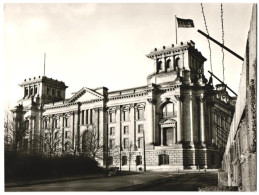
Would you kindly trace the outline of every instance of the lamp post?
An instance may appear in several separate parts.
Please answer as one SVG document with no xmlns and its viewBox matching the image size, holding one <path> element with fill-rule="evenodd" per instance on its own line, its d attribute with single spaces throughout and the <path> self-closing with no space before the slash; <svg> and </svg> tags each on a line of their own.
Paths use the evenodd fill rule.
<svg viewBox="0 0 259 195">
<path fill-rule="evenodd" d="M 143 143 L 144 157 L 144 171 L 146 171 L 146 160 L 145 147 L 145 132 L 143 128 Z"/>
</svg>

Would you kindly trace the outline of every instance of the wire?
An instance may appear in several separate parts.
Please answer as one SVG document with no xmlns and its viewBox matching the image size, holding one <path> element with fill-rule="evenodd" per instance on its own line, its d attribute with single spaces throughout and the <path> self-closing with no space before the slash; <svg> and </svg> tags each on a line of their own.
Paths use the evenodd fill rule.
<svg viewBox="0 0 259 195">
<path fill-rule="evenodd" d="M 221 17 L 222 31 L 222 43 L 224 46 L 224 27 L 223 12 L 223 5 L 221 2 Z M 221 47 L 222 51 L 222 60 L 223 74 L 223 82 L 225 82 L 225 74 L 224 59 L 224 51 L 223 47 Z"/>
<path fill-rule="evenodd" d="M 201 7 L 204 20 L 205 27 L 208 35 L 209 35 L 208 27 L 207 26 L 206 19 L 203 6 L 201 2 Z M 211 52 L 212 54 L 211 50 L 210 41 L 207 37 L 208 43 L 210 54 L 210 63 L 211 71 L 213 74 L 212 65 L 212 56 Z"/>
</svg>

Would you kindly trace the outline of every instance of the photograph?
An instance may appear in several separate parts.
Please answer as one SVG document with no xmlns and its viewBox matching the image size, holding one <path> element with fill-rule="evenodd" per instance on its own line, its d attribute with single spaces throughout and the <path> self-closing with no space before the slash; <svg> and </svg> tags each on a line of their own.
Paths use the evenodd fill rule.
<svg viewBox="0 0 259 195">
<path fill-rule="evenodd" d="M 61 3 L 3 2 L 2 7 L 3 13 L 2 70 L 3 138 L 3 192 L 10 192 L 150 192 L 154 191 L 169 192 L 222 192 L 226 191 L 253 192 L 257 191 L 257 56 L 257 4 L 252 2 L 242 3 L 227 3 L 223 2 L 211 3 L 140 3 L 111 3 L 99 2 Z"/>
</svg>

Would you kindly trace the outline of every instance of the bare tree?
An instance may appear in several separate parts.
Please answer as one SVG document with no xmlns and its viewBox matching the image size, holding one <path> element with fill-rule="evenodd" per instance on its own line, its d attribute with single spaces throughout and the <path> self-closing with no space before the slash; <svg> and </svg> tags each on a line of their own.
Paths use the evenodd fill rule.
<svg viewBox="0 0 259 195">
<path fill-rule="evenodd" d="M 82 152 L 83 154 L 92 158 L 96 160 L 97 159 L 103 159 L 103 138 L 98 131 L 95 125 L 87 125 L 86 128 L 86 130 L 82 133 L 80 141 L 81 139 L 82 143 Z"/>
<path fill-rule="evenodd" d="M 131 167 L 131 164 L 133 153 L 134 155 L 135 149 L 134 145 L 131 141 L 130 143 L 127 147 L 128 158 L 130 159 L 128 159 L 129 163 L 129 172 L 132 170 L 130 169 Z"/>
<path fill-rule="evenodd" d="M 6 110 L 5 108 L 4 119 L 4 133 L 5 133 L 4 137 L 5 145 L 5 149 L 10 150 L 17 152 L 19 147 L 20 149 L 22 144 L 23 139 L 26 135 L 27 125 L 26 121 L 20 116 L 18 116 L 15 118 L 13 113 L 10 111 L 9 106 Z"/>
<path fill-rule="evenodd" d="M 54 125 L 53 119 L 51 123 L 49 120 L 49 123 L 46 127 L 45 125 L 44 136 L 44 151 L 47 156 L 50 157 L 50 158 L 54 156 L 61 155 L 62 150 L 61 149 L 62 145 L 61 140 L 62 142 L 62 135 L 60 132 L 59 128 L 55 128 L 55 123 Z M 58 122 L 57 123 L 58 125 Z"/>
</svg>

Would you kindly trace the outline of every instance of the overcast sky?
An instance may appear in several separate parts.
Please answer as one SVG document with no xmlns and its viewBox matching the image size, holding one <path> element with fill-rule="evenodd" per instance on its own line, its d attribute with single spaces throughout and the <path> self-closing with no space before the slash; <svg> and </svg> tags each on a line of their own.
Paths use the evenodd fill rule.
<svg viewBox="0 0 259 195">
<path fill-rule="evenodd" d="M 144 56 L 156 47 L 160 47 L 175 44 L 175 15 L 181 18 L 193 19 L 195 28 L 178 28 L 178 41 L 194 40 L 196 47 L 208 59 L 205 65 L 205 71 L 208 79 L 207 70 L 210 70 L 209 52 L 207 39 L 196 31 L 199 29 L 206 32 L 200 4 L 191 4 L 186 4 L 4 4 L 4 104 L 9 103 L 11 107 L 15 105 L 17 100 L 23 97 L 23 90 L 17 85 L 25 79 L 36 77 L 43 74 L 43 63 L 44 55 L 46 51 L 46 76 L 64 81 L 68 87 L 66 97 L 70 97 L 71 92 L 77 91 L 84 87 L 94 88 L 102 86 L 108 87 L 110 91 L 146 85 L 146 77 L 153 71 L 153 61 Z M 243 57 L 245 51 L 246 41 L 251 19 L 252 4 L 223 4 L 224 16 L 225 45 Z M 225 50 L 225 82 L 237 93 L 242 65 L 242 61 Z M 222 37 L 220 10 L 220 4 L 203 4 L 210 35 L 221 43 Z M 211 42 L 213 72 L 222 79 L 222 54 L 219 46 Z"/>
</svg>

